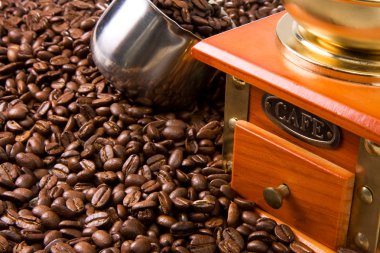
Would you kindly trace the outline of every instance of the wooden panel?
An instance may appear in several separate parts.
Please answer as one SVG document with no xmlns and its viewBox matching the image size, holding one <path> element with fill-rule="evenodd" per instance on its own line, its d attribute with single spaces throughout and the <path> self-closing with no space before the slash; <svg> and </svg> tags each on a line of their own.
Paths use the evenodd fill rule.
<svg viewBox="0 0 380 253">
<path fill-rule="evenodd" d="M 297 240 L 305 244 L 309 247 L 316 253 L 334 253 L 337 251 L 331 249 L 320 243 L 311 238 L 295 228 L 289 225 L 293 231 L 295 235 Z M 270 214 L 258 208 L 256 210 L 260 216 L 261 217 L 266 217 L 270 218 L 274 220 L 279 224 L 286 224 L 286 223 Z"/>
<path fill-rule="evenodd" d="M 211 37 L 201 41 L 193 47 L 192 52 L 197 59 L 260 88 L 274 95 L 282 98 L 308 111 L 334 123 L 360 136 L 380 143 L 380 116 L 379 103 L 380 91 L 379 87 L 364 86 L 329 78 L 301 69 L 290 63 L 283 57 L 275 31 L 277 23 L 285 12 L 266 18 Z"/>
<path fill-rule="evenodd" d="M 360 137 L 342 128 L 341 142 L 340 146 L 335 149 L 320 148 L 309 144 L 294 137 L 283 130 L 272 122 L 265 114 L 260 103 L 265 92 L 251 85 L 250 95 L 249 122 L 285 139 L 306 149 L 354 173 L 355 173 L 357 159 L 359 147 Z"/>
<path fill-rule="evenodd" d="M 245 121 L 238 121 L 235 130 L 235 137 L 232 178 L 232 187 L 245 198 L 256 201 L 261 208 L 291 225 L 299 229 L 318 241 L 333 249 L 344 244 L 347 231 L 354 179 L 354 174 L 304 149 L 297 146 Z M 291 193 L 280 209 L 276 210 L 269 207 L 263 198 L 262 193 L 265 187 L 275 187 L 284 183 L 289 186 Z"/>
</svg>

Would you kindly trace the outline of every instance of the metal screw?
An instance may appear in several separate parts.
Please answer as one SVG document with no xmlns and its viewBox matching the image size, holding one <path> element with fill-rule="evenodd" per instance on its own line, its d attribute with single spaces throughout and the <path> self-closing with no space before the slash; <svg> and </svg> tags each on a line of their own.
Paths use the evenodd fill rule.
<svg viewBox="0 0 380 253">
<path fill-rule="evenodd" d="M 230 118 L 228 122 L 228 125 L 231 130 L 233 130 L 235 127 L 236 123 L 238 119 L 234 117 L 232 118 Z"/>
<path fill-rule="evenodd" d="M 373 201 L 373 196 L 372 191 L 366 186 L 364 186 L 359 189 L 359 196 L 362 201 L 367 204 L 371 204 Z"/>
<path fill-rule="evenodd" d="M 234 87 L 238 89 L 242 89 L 246 86 L 246 82 L 237 78 L 233 76 L 232 76 L 234 86 L 236 86 Z"/>
<path fill-rule="evenodd" d="M 367 236 L 360 232 L 358 232 L 355 237 L 355 242 L 356 246 L 360 247 L 363 250 L 367 251 L 369 248 L 369 241 L 367 237 Z"/>
<path fill-rule="evenodd" d="M 366 139 L 364 145 L 365 148 L 368 153 L 374 155 L 380 156 L 380 146 L 377 144 L 371 141 Z"/>
</svg>

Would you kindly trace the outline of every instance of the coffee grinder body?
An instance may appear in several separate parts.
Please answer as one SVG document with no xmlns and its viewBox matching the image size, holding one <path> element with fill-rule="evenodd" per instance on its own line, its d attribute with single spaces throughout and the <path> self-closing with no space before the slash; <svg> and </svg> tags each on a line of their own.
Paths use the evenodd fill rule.
<svg viewBox="0 0 380 253">
<path fill-rule="evenodd" d="M 374 86 L 377 77 L 351 73 L 316 64 L 291 51 L 305 46 L 284 42 L 294 22 L 287 12 L 283 12 L 204 40 L 193 47 L 193 55 L 199 60 L 227 73 L 224 140 L 224 153 L 226 168 L 232 170 L 232 187 L 244 197 L 256 202 L 261 209 L 304 233 L 333 251 L 342 246 L 359 249 L 365 252 L 379 252 L 380 169 L 380 147 L 375 143 L 380 143 L 380 114 L 379 107 L 380 88 Z"/>
</svg>

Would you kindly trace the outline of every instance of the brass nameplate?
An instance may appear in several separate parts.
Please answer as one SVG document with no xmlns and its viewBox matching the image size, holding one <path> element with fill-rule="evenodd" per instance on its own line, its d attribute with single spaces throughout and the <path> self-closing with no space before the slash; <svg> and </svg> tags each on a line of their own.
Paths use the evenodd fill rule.
<svg viewBox="0 0 380 253">
<path fill-rule="evenodd" d="M 287 102 L 275 96 L 268 94 L 264 94 L 262 101 L 262 106 L 265 113 L 274 123 L 290 134 L 299 139 L 315 146 L 327 148 L 334 148 L 338 146 L 340 142 L 340 128 L 332 123 L 317 116 Z"/>
</svg>

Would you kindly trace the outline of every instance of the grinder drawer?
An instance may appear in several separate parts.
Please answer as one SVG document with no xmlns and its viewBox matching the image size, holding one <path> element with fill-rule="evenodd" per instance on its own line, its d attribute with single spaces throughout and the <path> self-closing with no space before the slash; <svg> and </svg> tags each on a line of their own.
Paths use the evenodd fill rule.
<svg viewBox="0 0 380 253">
<path fill-rule="evenodd" d="M 346 237 L 354 182 L 354 174 L 327 160 L 287 141 L 246 121 L 238 121 L 235 126 L 232 185 L 235 190 L 244 197 L 254 201 L 264 210 L 302 231 L 323 244 L 333 249 L 343 245 Z M 271 187 L 270 192 L 278 186 L 283 184 L 288 187 L 290 194 L 282 200 L 282 205 L 278 210 L 269 206 L 263 196 L 264 189 Z"/>
</svg>

